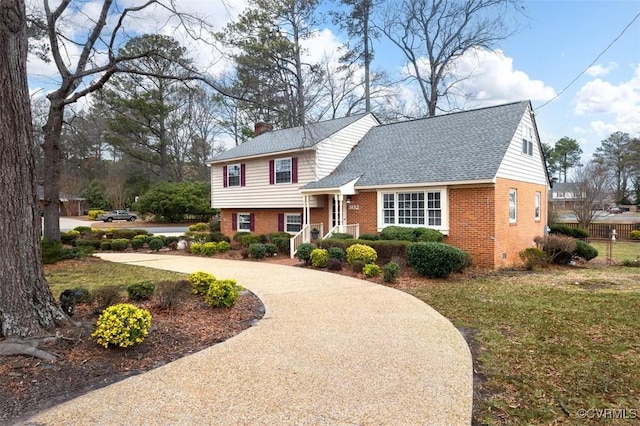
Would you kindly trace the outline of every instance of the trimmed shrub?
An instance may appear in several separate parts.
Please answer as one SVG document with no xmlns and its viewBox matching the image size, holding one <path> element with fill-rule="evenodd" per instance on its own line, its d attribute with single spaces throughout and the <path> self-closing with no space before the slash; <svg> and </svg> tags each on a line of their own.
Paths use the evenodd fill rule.
<svg viewBox="0 0 640 426">
<path fill-rule="evenodd" d="M 362 271 L 365 276 L 370 278 L 379 276 L 380 272 L 380 267 L 376 264 L 367 264 L 363 267 Z"/>
<path fill-rule="evenodd" d="M 290 239 L 291 237 L 292 236 L 288 233 L 283 231 L 278 231 L 280 232 L 276 232 L 268 234 L 268 237 L 267 235 L 269 241 L 272 242 L 274 238 L 283 238 Z"/>
<path fill-rule="evenodd" d="M 345 259 L 345 254 L 344 250 L 340 247 L 330 247 L 328 251 L 329 257 L 332 258 L 339 259 L 337 260 L 344 261 Z"/>
<path fill-rule="evenodd" d="M 210 233 L 208 232 L 188 232 L 187 234 L 191 237 L 194 242 L 205 243 L 203 242 L 208 242 L 212 241 L 212 237 Z"/>
<path fill-rule="evenodd" d="M 73 229 L 73 230 L 78 232 L 82 235 L 89 235 L 93 233 L 93 231 L 91 227 L 85 226 L 78 226 Z"/>
<path fill-rule="evenodd" d="M 380 238 L 378 234 L 366 233 L 362 234 L 360 234 L 359 238 L 360 240 L 375 241 L 379 240 Z"/>
<path fill-rule="evenodd" d="M 113 239 L 111 242 L 111 249 L 115 251 L 123 251 L 127 249 L 129 245 L 129 240 L 125 238 L 116 238 L 118 239 Z"/>
<path fill-rule="evenodd" d="M 640 230 L 632 230 L 630 234 L 630 239 L 633 240 L 640 240 Z"/>
<path fill-rule="evenodd" d="M 133 250 L 138 250 L 142 248 L 143 247 L 146 240 L 146 237 L 142 236 L 138 236 L 131 239 L 130 243 Z M 142 237 L 143 238 L 138 238 L 138 237 Z"/>
<path fill-rule="evenodd" d="M 120 290 L 120 286 L 105 286 L 97 288 L 93 292 L 93 297 L 96 302 L 97 306 L 97 311 L 99 312 L 105 309 L 110 306 L 117 304 L 121 300 Z"/>
<path fill-rule="evenodd" d="M 278 249 L 276 245 L 272 243 L 266 243 L 264 244 L 266 251 L 266 255 L 269 256 L 276 256 L 278 252 Z"/>
<path fill-rule="evenodd" d="M 248 247 L 252 244 L 263 243 L 261 236 L 257 235 L 249 234 L 248 235 L 244 235 L 240 238 L 240 242 L 243 246 Z"/>
<path fill-rule="evenodd" d="M 79 256 L 78 250 L 74 248 L 72 249 L 68 248 L 64 248 L 59 241 L 49 241 L 45 239 L 42 239 L 41 244 L 41 250 L 42 262 L 45 264 L 52 264 L 62 260 L 75 258 Z"/>
<path fill-rule="evenodd" d="M 130 284 L 125 288 L 128 294 L 129 299 L 136 301 L 143 300 L 149 300 L 155 291 L 156 287 L 152 282 L 146 281 L 142 281 L 142 282 Z"/>
<path fill-rule="evenodd" d="M 149 239 L 148 244 L 150 249 L 155 252 L 159 251 L 160 249 L 164 247 L 164 243 L 162 238 L 158 237 L 153 237 Z"/>
<path fill-rule="evenodd" d="M 377 254 L 376 250 L 371 247 L 365 245 L 359 244 L 353 244 L 347 248 L 346 253 L 346 259 L 349 264 L 352 264 L 356 261 L 361 261 L 366 264 L 376 263 L 375 262 L 377 259 Z"/>
<path fill-rule="evenodd" d="M 241 242 L 241 238 L 246 235 L 250 235 L 250 232 L 244 231 L 238 231 L 233 235 L 232 240 L 239 243 Z"/>
<path fill-rule="evenodd" d="M 231 239 L 221 232 L 219 231 L 213 231 L 215 232 L 211 232 L 211 241 L 217 242 L 221 242 L 223 241 L 229 243 L 230 243 Z"/>
<path fill-rule="evenodd" d="M 206 294 L 211 284 L 216 281 L 216 277 L 211 274 L 204 272 L 196 272 L 189 274 L 188 279 L 191 285 L 191 289 L 192 293 L 202 295 Z"/>
<path fill-rule="evenodd" d="M 100 249 L 104 251 L 110 251 L 112 248 L 112 240 L 106 240 L 100 242 Z"/>
<path fill-rule="evenodd" d="M 550 227 L 550 234 L 570 236 L 571 237 L 581 239 L 587 238 L 590 236 L 589 232 L 581 228 L 576 228 L 570 227 L 564 224 L 551 224 Z"/>
<path fill-rule="evenodd" d="M 180 241 L 180 237 L 176 236 L 165 236 L 164 238 L 164 242 L 165 246 L 168 246 L 179 241 Z"/>
<path fill-rule="evenodd" d="M 537 237 L 533 240 L 539 245 L 546 256 L 547 262 L 558 264 L 566 264 L 570 262 L 577 247 L 577 244 L 575 239 L 571 237 L 563 235 L 556 235 L 552 234 L 544 237 Z"/>
<path fill-rule="evenodd" d="M 526 270 L 536 270 L 546 266 L 547 261 L 545 253 L 541 250 L 537 248 L 533 247 L 529 247 L 519 252 L 519 256 L 522 261 Z"/>
<path fill-rule="evenodd" d="M 588 261 L 592 260 L 598 256 L 598 252 L 596 248 L 585 242 L 581 240 L 576 240 L 576 249 L 574 254 Z"/>
<path fill-rule="evenodd" d="M 215 254 L 218 250 L 217 245 L 217 243 L 213 242 L 206 242 L 201 244 L 201 246 L 200 253 L 207 256 L 211 256 Z M 191 243 L 194 244 L 199 244 L 197 243 Z"/>
<path fill-rule="evenodd" d="M 236 302 L 243 287 L 237 285 L 236 280 L 230 279 L 225 280 L 215 280 L 210 286 L 206 294 L 205 300 L 207 304 L 213 307 L 232 307 Z"/>
<path fill-rule="evenodd" d="M 248 248 L 249 254 L 251 258 L 257 259 L 261 259 L 265 257 L 267 253 L 267 250 L 265 244 L 261 243 L 253 243 L 248 246 Z"/>
<path fill-rule="evenodd" d="M 311 252 L 316 248 L 317 248 L 314 244 L 308 243 L 302 243 L 298 248 L 296 255 L 298 259 L 303 261 L 307 264 L 310 264 L 311 258 Z"/>
<path fill-rule="evenodd" d="M 112 238 L 117 239 L 124 238 L 130 240 L 139 235 L 146 235 L 148 231 L 137 229 L 115 229 L 112 233 Z"/>
<path fill-rule="evenodd" d="M 80 236 L 81 235 L 79 231 L 71 230 L 60 234 L 60 240 L 62 244 L 66 244 L 71 245 L 73 241 L 77 240 Z"/>
<path fill-rule="evenodd" d="M 203 247 L 204 243 L 202 243 L 192 242 L 189 246 L 189 251 L 193 254 L 202 254 Z"/>
<path fill-rule="evenodd" d="M 220 252 L 225 252 L 229 250 L 230 250 L 231 246 L 229 242 L 227 241 L 219 241 L 217 244 L 217 251 Z"/>
<path fill-rule="evenodd" d="M 416 242 L 444 242 L 444 235 L 438 231 L 434 229 L 426 228 L 417 228 L 413 231 L 416 236 Z"/>
<path fill-rule="evenodd" d="M 382 269 L 384 282 L 388 282 L 392 283 L 396 281 L 400 274 L 400 267 L 398 263 L 391 261 L 384 265 Z"/>
<path fill-rule="evenodd" d="M 119 304 L 105 309 L 97 320 L 96 329 L 91 336 L 96 339 L 97 343 L 105 347 L 112 345 L 120 347 L 128 347 L 142 342 L 147 335 L 151 324 L 151 314 L 146 310 L 142 309 L 130 304 Z"/>
<path fill-rule="evenodd" d="M 326 266 L 328 270 L 335 271 L 341 271 L 342 269 L 342 261 L 336 258 L 329 258 L 327 261 Z"/>
<path fill-rule="evenodd" d="M 188 227 L 188 230 L 192 232 L 203 232 L 208 231 L 208 225 L 207 223 L 199 222 L 200 223 L 193 224 Z"/>
<path fill-rule="evenodd" d="M 357 260 L 352 263 L 351 264 L 352 271 L 356 273 L 361 273 L 365 265 L 365 263 L 364 262 L 360 260 Z"/>
<path fill-rule="evenodd" d="M 462 270 L 466 264 L 467 258 L 466 254 L 458 248 L 443 243 L 433 242 L 418 242 L 409 245 L 407 248 L 408 259 L 410 264 L 419 274 L 432 278 L 444 278 L 455 272 Z"/>
<path fill-rule="evenodd" d="M 162 309 L 172 309 L 176 307 L 187 299 L 189 295 L 189 288 L 190 284 L 188 280 L 178 280 L 174 281 L 162 281 L 158 283 L 155 294 L 156 302 L 156 306 Z"/>
<path fill-rule="evenodd" d="M 329 252 L 325 249 L 317 248 L 311 251 L 310 257 L 311 263 L 314 267 L 322 268 L 326 267 L 329 256 Z"/>
<path fill-rule="evenodd" d="M 331 235 L 331 238 L 338 239 L 343 239 L 341 240 L 349 239 L 353 239 L 353 235 L 352 234 L 344 233 L 335 233 Z"/>
<path fill-rule="evenodd" d="M 288 255 L 290 252 L 290 237 L 271 237 L 271 242 L 276 245 L 277 248 L 279 253 L 282 254 Z"/>
<path fill-rule="evenodd" d="M 396 240 L 411 241 L 415 241 L 415 236 L 413 228 L 402 227 L 398 226 L 389 226 L 380 231 L 379 239 L 384 240 Z"/>
</svg>

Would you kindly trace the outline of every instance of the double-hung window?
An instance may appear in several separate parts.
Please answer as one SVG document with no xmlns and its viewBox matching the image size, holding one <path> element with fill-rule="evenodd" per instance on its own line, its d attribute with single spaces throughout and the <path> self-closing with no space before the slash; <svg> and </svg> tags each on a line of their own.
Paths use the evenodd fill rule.
<svg viewBox="0 0 640 426">
<path fill-rule="evenodd" d="M 237 230 L 240 231 L 251 231 L 251 215 L 248 213 L 238 213 L 237 218 Z"/>
<path fill-rule="evenodd" d="M 516 223 L 517 219 L 517 190 L 515 189 L 510 189 L 509 192 L 509 222 L 512 223 Z"/>
<path fill-rule="evenodd" d="M 241 168 L 240 164 L 236 164 L 227 166 L 227 186 L 232 187 L 241 185 Z"/>
<path fill-rule="evenodd" d="M 285 158 L 281 159 L 275 159 L 275 184 L 282 183 L 292 183 L 292 169 L 291 158 Z"/>
<path fill-rule="evenodd" d="M 536 191 L 535 196 L 534 218 L 537 222 L 541 220 L 541 193 Z"/>
<path fill-rule="evenodd" d="M 439 228 L 444 225 L 443 215 L 444 201 L 444 192 L 440 190 L 435 191 L 395 192 L 382 193 L 381 198 L 381 225 L 424 226 Z"/>
<path fill-rule="evenodd" d="M 298 233 L 301 229 L 302 219 L 301 214 L 285 214 L 284 218 L 285 222 L 285 231 L 291 233 Z"/>
</svg>

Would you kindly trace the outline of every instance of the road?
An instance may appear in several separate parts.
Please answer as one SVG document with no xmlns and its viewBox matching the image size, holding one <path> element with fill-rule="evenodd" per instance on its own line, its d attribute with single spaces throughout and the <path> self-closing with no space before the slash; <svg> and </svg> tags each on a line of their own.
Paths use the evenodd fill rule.
<svg viewBox="0 0 640 426">
<path fill-rule="evenodd" d="M 183 225 L 168 226 L 144 226 L 144 222 L 126 222 L 126 228 L 139 229 L 143 229 L 150 233 L 158 235 L 173 236 L 179 236 L 188 231 L 188 227 Z M 65 232 L 73 229 L 79 226 L 95 227 L 96 222 L 97 223 L 101 224 L 103 222 L 97 222 L 83 220 L 67 217 L 60 217 L 60 228 L 62 232 Z M 119 228 L 123 228 L 120 225 Z"/>
<path fill-rule="evenodd" d="M 618 223 L 633 223 L 640 222 L 640 212 L 627 212 L 619 214 L 614 214 L 602 211 L 598 211 L 595 215 L 592 222 L 601 223 L 605 223 L 609 222 Z M 557 221 L 561 223 L 568 222 L 577 222 L 574 214 L 570 212 L 563 212 L 556 215 Z"/>
</svg>

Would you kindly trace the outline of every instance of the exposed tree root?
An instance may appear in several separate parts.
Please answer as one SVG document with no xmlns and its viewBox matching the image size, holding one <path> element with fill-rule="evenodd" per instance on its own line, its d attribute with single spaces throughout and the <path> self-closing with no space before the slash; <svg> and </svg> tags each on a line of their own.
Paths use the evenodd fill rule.
<svg viewBox="0 0 640 426">
<path fill-rule="evenodd" d="M 9 356 L 21 355 L 34 357 L 48 361 L 52 361 L 58 358 L 55 355 L 49 352 L 37 348 L 39 345 L 57 340 L 57 337 L 52 337 L 48 337 L 33 339 L 8 339 L 0 342 L 0 355 Z"/>
</svg>

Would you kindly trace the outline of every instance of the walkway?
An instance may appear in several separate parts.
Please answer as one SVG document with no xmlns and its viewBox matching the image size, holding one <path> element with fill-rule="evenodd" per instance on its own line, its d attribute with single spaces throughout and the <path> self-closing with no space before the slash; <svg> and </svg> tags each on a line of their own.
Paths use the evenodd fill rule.
<svg viewBox="0 0 640 426">
<path fill-rule="evenodd" d="M 257 325 L 222 343 L 159 368 L 94 391 L 41 413 L 30 420 L 34 424 L 57 425 L 421 425 L 470 425 L 472 403 L 472 364 L 470 352 L 463 338 L 447 319 L 422 302 L 405 293 L 384 286 L 321 271 L 264 263 L 150 254 L 101 254 L 104 259 L 181 272 L 208 271 L 220 278 L 233 278 L 261 298 L 267 313 Z"/>
</svg>

